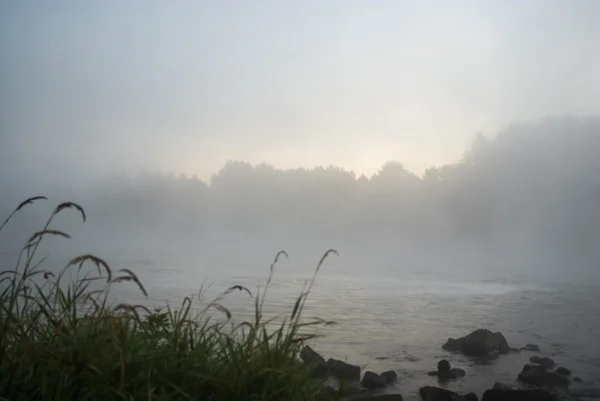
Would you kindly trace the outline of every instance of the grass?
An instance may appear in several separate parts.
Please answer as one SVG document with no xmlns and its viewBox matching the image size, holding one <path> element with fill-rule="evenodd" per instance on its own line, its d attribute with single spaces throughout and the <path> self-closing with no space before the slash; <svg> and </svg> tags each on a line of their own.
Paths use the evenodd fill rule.
<svg viewBox="0 0 600 401">
<path fill-rule="evenodd" d="M 93 255 L 82 255 L 74 258 L 56 274 L 43 268 L 43 260 L 34 263 L 36 252 L 43 239 L 48 236 L 71 237 L 67 233 L 50 227 L 54 217 L 68 209 L 79 213 L 85 223 L 86 216 L 83 208 L 71 201 L 57 205 L 41 230 L 32 235 L 22 249 L 16 267 L 0 272 L 0 400 L 20 401 L 25 400 L 211 400 L 215 401 L 270 400 L 332 400 L 338 397 L 311 376 L 311 367 L 299 362 L 298 355 L 305 342 L 315 337 L 314 328 L 332 323 L 317 319 L 305 321 L 301 318 L 304 306 L 318 272 L 327 256 L 337 251 L 331 249 L 325 253 L 288 314 L 279 321 L 265 318 L 261 312 L 277 261 L 287 253 L 279 252 L 271 265 L 269 278 L 263 291 L 254 294 L 247 288 L 237 285 L 230 288 L 211 302 L 205 303 L 193 316 L 192 298 L 185 298 L 180 307 L 150 310 L 141 305 L 110 303 L 110 288 L 124 282 L 132 283 L 146 296 L 146 290 L 134 272 L 127 269 L 114 270 L 102 259 Z M 230 312 L 220 303 L 229 293 L 242 290 L 252 298 L 255 312 L 251 321 L 234 322 Z M 33 197 L 21 203 L 0 227 L 1 232 L 16 213 L 31 203 L 48 199 L 44 197 Z M 213 319 L 213 312 L 221 318 Z"/>
</svg>

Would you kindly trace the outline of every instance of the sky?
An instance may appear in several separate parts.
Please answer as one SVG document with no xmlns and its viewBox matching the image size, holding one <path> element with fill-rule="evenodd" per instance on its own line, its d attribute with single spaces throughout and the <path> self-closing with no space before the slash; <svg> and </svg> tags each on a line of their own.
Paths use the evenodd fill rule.
<svg viewBox="0 0 600 401">
<path fill-rule="evenodd" d="M 157 169 L 208 178 L 230 159 L 269 163 L 280 169 L 332 164 L 371 176 L 388 160 L 398 160 L 418 175 L 427 167 L 458 161 L 477 132 L 491 136 L 514 121 L 533 121 L 556 115 L 600 115 L 600 3 L 594 0 L 464 1 L 267 1 L 162 1 L 42 2 L 7 0 L 0 3 L 0 166 L 5 173 L 56 177 L 67 174 L 93 177 L 107 172 Z"/>
</svg>

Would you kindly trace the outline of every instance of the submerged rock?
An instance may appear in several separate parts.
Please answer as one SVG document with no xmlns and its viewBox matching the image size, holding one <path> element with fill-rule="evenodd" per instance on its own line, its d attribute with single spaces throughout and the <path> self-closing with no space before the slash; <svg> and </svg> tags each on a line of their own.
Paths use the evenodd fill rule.
<svg viewBox="0 0 600 401">
<path fill-rule="evenodd" d="M 548 371 L 543 366 L 525 365 L 522 371 L 518 376 L 518 381 L 528 384 L 538 386 L 567 387 L 569 386 L 570 382 L 568 378 L 555 372 Z"/>
<path fill-rule="evenodd" d="M 482 401 L 556 401 L 556 397 L 551 393 L 541 390 L 525 390 L 503 389 L 490 389 L 483 392 Z"/>
<path fill-rule="evenodd" d="M 477 396 L 473 393 L 469 393 L 465 395 L 461 395 L 457 393 L 444 389 L 437 387 L 430 386 L 426 386 L 419 389 L 419 394 L 422 400 L 423 401 L 476 401 L 478 400 Z"/>
<path fill-rule="evenodd" d="M 363 376 L 361 381 L 361 385 L 368 389 L 372 390 L 380 387 L 384 387 L 387 383 L 386 379 L 380 375 L 371 371 L 366 371 Z"/>
<path fill-rule="evenodd" d="M 526 346 L 521 349 L 523 350 L 537 352 L 541 351 L 540 350 L 540 348 L 538 345 L 534 344 L 527 344 Z"/>
<path fill-rule="evenodd" d="M 329 374 L 341 380 L 345 380 L 360 381 L 360 366 L 352 365 L 340 360 L 331 358 L 327 360 L 327 366 L 329 369 Z"/>
<path fill-rule="evenodd" d="M 506 354 L 510 352 L 510 348 L 504 336 L 500 332 L 494 333 L 486 329 L 478 329 L 466 336 L 458 339 L 449 338 L 445 344 L 441 347 L 445 350 L 453 352 L 460 352 L 466 355 L 475 356 L 493 356 L 499 354 Z"/>
</svg>

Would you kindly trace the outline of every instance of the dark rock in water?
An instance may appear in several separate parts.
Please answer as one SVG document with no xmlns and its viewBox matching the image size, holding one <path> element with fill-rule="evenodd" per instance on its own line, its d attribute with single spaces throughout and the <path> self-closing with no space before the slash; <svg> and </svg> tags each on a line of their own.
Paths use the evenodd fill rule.
<svg viewBox="0 0 600 401">
<path fill-rule="evenodd" d="M 533 356 L 531 356 L 529 360 L 531 363 L 538 364 L 542 361 L 542 357 L 535 355 Z"/>
<path fill-rule="evenodd" d="M 483 394 L 482 401 L 556 401 L 556 397 L 551 393 L 541 390 L 517 390 L 509 389 L 511 390 L 497 389 L 488 389 Z"/>
<path fill-rule="evenodd" d="M 383 394 L 381 395 L 371 395 L 355 397 L 351 398 L 352 401 L 403 401 L 403 399 L 402 395 L 398 394 Z"/>
<path fill-rule="evenodd" d="M 361 385 L 368 389 L 372 390 L 380 387 L 384 387 L 387 383 L 386 379 L 378 374 L 371 371 L 366 371 L 363 376 L 363 378 L 361 381 Z"/>
<path fill-rule="evenodd" d="M 461 352 L 466 355 L 475 356 L 492 356 L 496 353 L 501 354 L 506 354 L 510 352 L 510 348 L 505 338 L 500 332 L 494 333 L 486 329 L 479 329 L 466 336 L 458 339 L 449 338 L 447 342 L 441 347 L 445 350 L 453 352 Z"/>
<path fill-rule="evenodd" d="M 574 377 L 573 380 L 575 382 L 580 382 L 584 381 L 582 379 L 578 377 Z"/>
<path fill-rule="evenodd" d="M 311 346 L 306 345 L 302 350 L 300 354 L 300 357 L 304 362 L 309 363 L 320 363 L 325 364 L 326 362 L 324 358 L 310 347 Z"/>
<path fill-rule="evenodd" d="M 437 365 L 437 368 L 438 372 L 445 372 L 450 371 L 451 367 L 451 364 L 446 359 L 440 360 Z"/>
<path fill-rule="evenodd" d="M 318 362 L 314 364 L 313 373 L 313 378 L 325 378 L 327 377 L 329 373 L 329 369 L 327 365 L 323 363 Z"/>
<path fill-rule="evenodd" d="M 381 373 L 380 377 L 381 376 L 385 379 L 387 384 L 390 384 L 396 381 L 398 377 L 395 371 L 391 370 Z"/>
<path fill-rule="evenodd" d="M 555 373 L 557 373 L 564 376 L 569 376 L 571 375 L 571 371 L 567 368 L 563 367 L 557 367 L 559 368 L 555 369 Z"/>
<path fill-rule="evenodd" d="M 555 362 L 550 358 L 546 357 L 544 357 L 539 361 L 540 366 L 542 366 L 547 369 L 551 369 L 555 366 Z"/>
<path fill-rule="evenodd" d="M 498 390 L 502 390 L 509 391 L 513 390 L 513 387 L 509 385 L 503 384 L 505 383 L 496 382 L 493 387 L 493 389 Z"/>
<path fill-rule="evenodd" d="M 521 349 L 523 350 L 537 352 L 541 351 L 540 350 L 539 346 L 535 344 L 527 344 L 526 346 Z"/>
<path fill-rule="evenodd" d="M 386 360 L 389 358 L 385 357 L 377 357 L 374 359 L 379 360 Z"/>
<path fill-rule="evenodd" d="M 477 401 L 478 399 L 474 393 L 470 393 L 466 395 L 459 395 L 459 394 L 442 388 L 429 386 L 426 386 L 419 389 L 419 395 L 423 401 Z"/>
<path fill-rule="evenodd" d="M 526 372 L 526 371 L 539 369 L 546 370 L 543 366 L 532 364 L 527 364 L 523 366 L 522 372 Z"/>
<path fill-rule="evenodd" d="M 329 370 L 324 358 L 310 347 L 311 346 L 306 345 L 302 350 L 300 354 L 300 358 L 307 364 L 314 364 L 313 377 L 316 378 L 323 378 L 327 377 Z"/>
<path fill-rule="evenodd" d="M 327 360 L 327 365 L 329 369 L 329 374 L 341 380 L 347 380 L 360 381 L 360 366 L 352 365 L 340 360 L 331 358 Z"/>
<path fill-rule="evenodd" d="M 467 374 L 466 373 L 463 369 L 455 368 L 450 369 L 452 370 L 446 371 L 432 371 L 427 374 L 430 376 L 438 377 L 439 380 L 444 381 L 451 380 L 463 377 Z"/>
<path fill-rule="evenodd" d="M 569 379 L 557 373 L 548 371 L 541 366 L 536 366 L 532 368 L 531 365 L 525 365 L 522 371 L 518 376 L 518 381 L 532 385 L 541 386 L 568 387 L 570 383 Z"/>
</svg>

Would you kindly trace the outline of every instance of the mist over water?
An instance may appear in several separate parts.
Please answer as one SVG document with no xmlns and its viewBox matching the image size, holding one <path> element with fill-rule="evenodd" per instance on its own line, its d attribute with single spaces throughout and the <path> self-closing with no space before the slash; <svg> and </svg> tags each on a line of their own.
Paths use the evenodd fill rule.
<svg viewBox="0 0 600 401">
<path fill-rule="evenodd" d="M 387 391 L 399 391 L 410 401 L 421 385 L 440 385 L 427 374 L 442 357 L 468 372 L 466 378 L 447 384 L 452 390 L 480 393 L 498 381 L 513 383 L 531 354 L 525 352 L 506 355 L 491 364 L 447 353 L 440 348 L 448 337 L 460 337 L 480 327 L 502 332 L 513 348 L 533 343 L 584 381 L 571 387 L 591 391 L 600 399 L 600 303 L 600 56 L 600 1 L 567 2 L 527 1 L 431 3 L 421 2 L 253 2 L 233 1 L 222 3 L 108 2 L 72 5 L 0 3 L 0 220 L 28 197 L 45 194 L 49 199 L 23 208 L 0 233 L 0 266 L 12 269 L 26 240 L 41 227 L 59 202 L 73 201 L 85 208 L 86 222 L 72 209 L 58 214 L 50 227 L 70 234 L 73 238 L 44 237 L 37 256 L 46 258 L 44 268 L 58 273 L 74 256 L 89 253 L 102 257 L 114 269 L 133 269 L 148 290 L 148 298 L 128 284 L 115 288 L 111 299 L 154 307 L 179 305 L 187 295 L 199 298 L 197 308 L 233 285 L 264 288 L 274 256 L 283 249 L 290 256 L 278 262 L 265 306 L 269 315 L 286 314 L 327 249 L 337 250 L 321 267 L 305 313 L 338 322 L 312 345 L 326 356 L 348 360 L 376 371 L 395 369 L 401 380 Z M 233 293 L 223 301 L 239 322 L 254 311 L 245 293 Z"/>
<path fill-rule="evenodd" d="M 506 356 L 491 364 L 445 353 L 440 347 L 448 337 L 459 337 L 481 327 L 503 332 L 513 348 L 533 343 L 585 381 L 574 389 L 596 389 L 600 370 L 600 351 L 597 340 L 600 305 L 597 300 L 600 232 L 599 179 L 600 120 L 565 118 L 512 126 L 493 138 L 477 137 L 463 159 L 455 164 L 430 169 L 420 178 L 396 162 L 388 163 L 370 179 L 335 167 L 291 170 L 231 161 L 207 181 L 158 173 L 135 176 L 110 176 L 64 192 L 48 194 L 53 201 L 75 200 L 85 207 L 89 220 L 83 225 L 78 213 L 64 213 L 52 224 L 74 235 L 71 241 L 49 237 L 42 246 L 40 255 L 49 255 L 48 266 L 57 270 L 79 253 L 96 252 L 114 268 L 130 268 L 136 272 L 150 295 L 145 299 L 134 286 L 115 289 L 112 299 L 150 307 L 179 306 L 185 296 L 194 296 L 199 307 L 232 285 L 243 285 L 253 290 L 264 288 L 272 259 L 280 249 L 290 253 L 277 264 L 265 307 L 266 314 L 283 315 L 288 312 L 325 251 L 332 247 L 340 253 L 325 260 L 307 306 L 306 314 L 336 321 L 314 345 L 320 352 L 377 370 L 396 369 L 401 382 L 387 391 L 399 390 L 409 398 L 423 385 L 437 385 L 427 374 L 442 357 L 467 370 L 467 378 L 447 385 L 453 390 L 482 392 L 498 380 L 511 383 L 530 356 L 527 352 Z M 21 213 L 2 234 L 3 260 L 14 262 L 19 244 L 41 225 L 54 206 L 52 202 L 35 204 Z M 254 311 L 245 294 L 233 294 L 223 302 L 240 322 Z M 19 198 L 36 192 L 32 186 L 30 191 L 5 191 L 2 204 L 6 215 Z"/>
</svg>

